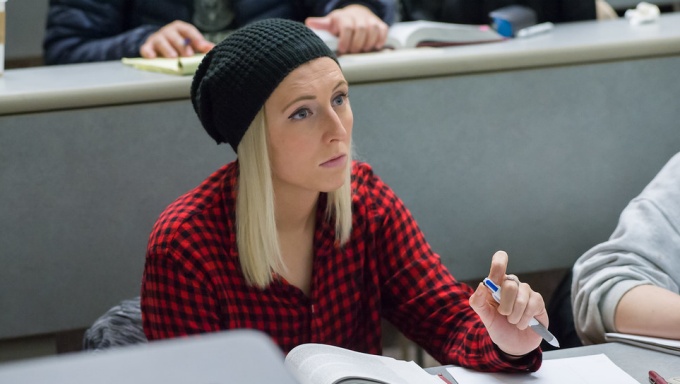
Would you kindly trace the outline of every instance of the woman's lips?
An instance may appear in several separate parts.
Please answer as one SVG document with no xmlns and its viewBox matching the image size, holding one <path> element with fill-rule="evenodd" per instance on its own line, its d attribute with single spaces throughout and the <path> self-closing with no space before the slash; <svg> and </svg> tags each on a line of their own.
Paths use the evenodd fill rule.
<svg viewBox="0 0 680 384">
<path fill-rule="evenodd" d="M 324 163 L 320 164 L 320 166 L 325 167 L 333 168 L 334 167 L 344 166 L 346 162 L 347 156 L 343 154 L 332 158 Z"/>
</svg>

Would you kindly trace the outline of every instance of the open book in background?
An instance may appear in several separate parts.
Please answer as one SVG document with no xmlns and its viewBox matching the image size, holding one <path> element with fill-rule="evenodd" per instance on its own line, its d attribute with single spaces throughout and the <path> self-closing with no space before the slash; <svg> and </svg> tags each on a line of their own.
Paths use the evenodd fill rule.
<svg viewBox="0 0 680 384">
<path fill-rule="evenodd" d="M 190 57 L 168 58 L 157 58 L 153 59 L 139 58 L 123 58 L 122 63 L 133 67 L 139 69 L 156 72 L 179 75 L 193 75 L 198 67 L 204 56 L 204 54 L 199 54 Z"/>
<path fill-rule="evenodd" d="M 308 343 L 297 346 L 288 353 L 284 363 L 302 384 L 358 384 L 362 383 L 383 384 L 445 384 L 446 380 L 427 372 L 415 363 L 377 355 L 366 354 L 328 345 Z"/>
<path fill-rule="evenodd" d="M 658 351 L 680 356 L 680 340 L 676 340 L 661 338 L 642 336 L 619 333 L 605 333 L 605 340 L 609 342 L 620 342 Z"/>
<path fill-rule="evenodd" d="M 460 24 L 426 21 L 410 21 L 397 23 L 391 26 L 389 30 L 385 47 L 394 49 L 413 48 L 427 46 L 435 47 L 485 43 L 501 41 L 506 39 L 487 25 L 474 25 Z M 338 38 L 327 31 L 319 30 L 314 30 L 332 50 L 337 50 Z"/>
</svg>

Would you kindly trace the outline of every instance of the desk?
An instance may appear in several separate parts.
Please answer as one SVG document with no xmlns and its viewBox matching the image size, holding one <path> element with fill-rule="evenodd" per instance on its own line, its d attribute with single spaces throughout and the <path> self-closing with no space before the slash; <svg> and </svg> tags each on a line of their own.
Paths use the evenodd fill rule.
<svg viewBox="0 0 680 384">
<path fill-rule="evenodd" d="M 354 141 L 360 158 L 366 160 L 408 205 L 431 244 L 458 278 L 469 279 L 485 275 L 494 250 L 508 250 L 512 272 L 529 272 L 570 266 L 581 253 L 611 235 L 621 210 L 680 147 L 678 130 L 680 82 L 674 80 L 680 64 L 680 14 L 665 14 L 657 24 L 631 28 L 625 20 L 558 25 L 551 34 L 485 45 L 347 56 L 340 59 L 351 85 L 351 101 L 355 116 Z M 152 225 L 164 207 L 235 156 L 227 146 L 216 146 L 201 128 L 187 98 L 190 78 L 143 72 L 112 62 L 6 71 L 0 82 L 0 249 L 0 309 L 0 339 L 83 328 L 122 299 L 138 295 L 147 239 Z"/>
<path fill-rule="evenodd" d="M 680 54 L 680 14 L 663 14 L 658 23 L 632 27 L 624 19 L 596 22 L 577 22 L 558 25 L 551 33 L 524 39 L 515 39 L 502 42 L 458 47 L 392 51 L 344 56 L 339 59 L 347 79 L 352 85 L 409 79 L 534 68 L 638 59 Z M 138 71 L 115 62 L 95 63 L 8 70 L 5 76 L 0 78 L 0 115 L 123 104 L 184 99 L 188 98 L 191 78 Z"/>
</svg>

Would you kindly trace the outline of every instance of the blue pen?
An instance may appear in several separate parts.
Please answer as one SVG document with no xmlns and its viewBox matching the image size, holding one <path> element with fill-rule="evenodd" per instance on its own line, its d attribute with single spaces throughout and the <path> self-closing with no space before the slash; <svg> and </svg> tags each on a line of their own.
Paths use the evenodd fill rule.
<svg viewBox="0 0 680 384">
<path fill-rule="evenodd" d="M 549 332 L 547 328 L 540 323 L 534 318 L 532 318 L 529 323 L 529 327 L 535 332 L 539 335 L 550 344 L 555 347 L 559 347 L 559 343 L 553 334 Z M 493 297 L 496 302 L 500 303 L 501 293 L 501 288 L 488 278 L 483 279 L 483 283 L 491 292 Z"/>
</svg>

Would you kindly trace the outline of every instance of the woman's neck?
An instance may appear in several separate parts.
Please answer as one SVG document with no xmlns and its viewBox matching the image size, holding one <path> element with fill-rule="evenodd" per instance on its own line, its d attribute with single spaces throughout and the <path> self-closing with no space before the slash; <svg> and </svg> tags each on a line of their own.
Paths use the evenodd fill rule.
<svg viewBox="0 0 680 384">
<path fill-rule="evenodd" d="M 302 193 L 298 192 L 287 193 L 284 191 L 275 191 L 275 214 L 277 229 L 280 233 L 289 233 L 304 232 L 314 228 L 317 204 L 319 199 L 319 192 Z"/>
<path fill-rule="evenodd" d="M 281 275 L 291 284 L 299 288 L 305 295 L 309 296 L 311 289 L 313 262 L 313 241 L 315 228 L 316 208 L 319 197 L 318 193 L 309 193 L 302 191 L 287 193 L 275 190 L 275 216 L 281 254 L 283 260 L 287 268 Z"/>
</svg>

